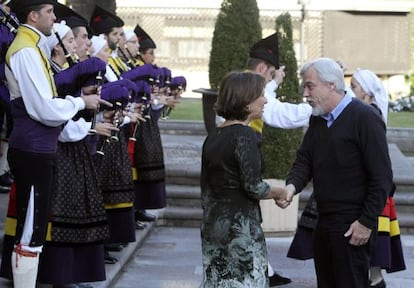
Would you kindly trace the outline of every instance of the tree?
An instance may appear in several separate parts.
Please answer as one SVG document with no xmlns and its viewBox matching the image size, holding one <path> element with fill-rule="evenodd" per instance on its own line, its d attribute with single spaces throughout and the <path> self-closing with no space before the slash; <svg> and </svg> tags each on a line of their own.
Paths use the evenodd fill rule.
<svg viewBox="0 0 414 288">
<path fill-rule="evenodd" d="M 296 151 L 302 138 L 303 132 L 302 128 L 296 129 L 280 129 L 271 127 L 265 124 L 263 128 L 263 135 L 262 150 L 265 161 L 265 169 L 264 178 L 270 178 L 285 179 L 295 158 Z M 294 103 L 301 103 L 302 99 L 299 93 L 299 86 L 297 61 L 295 55 L 292 36 L 292 25 L 290 13 L 285 13 L 276 18 L 276 31 L 278 32 L 279 46 L 279 55 L 280 63 L 286 67 L 285 70 L 286 75 L 280 87 L 278 88 L 277 93 L 279 100 Z"/>
<path fill-rule="evenodd" d="M 68 0 L 66 1 L 66 5 L 70 7 L 75 11 L 88 20 L 89 20 L 95 6 L 96 5 L 98 5 L 102 7 L 107 10 L 112 11 L 114 14 L 116 10 L 116 1 L 114 0 L 87 0 L 89 1 L 81 0 Z"/>
<path fill-rule="evenodd" d="M 241 70 L 245 68 L 249 53 L 250 47 L 256 42 L 261 39 L 262 32 L 259 20 L 259 12 L 256 0 L 223 0 L 221 7 L 215 26 L 212 42 L 212 49 L 210 53 L 209 72 L 209 79 L 211 88 L 218 88 L 223 77 L 229 72 L 233 70 Z"/>
</svg>

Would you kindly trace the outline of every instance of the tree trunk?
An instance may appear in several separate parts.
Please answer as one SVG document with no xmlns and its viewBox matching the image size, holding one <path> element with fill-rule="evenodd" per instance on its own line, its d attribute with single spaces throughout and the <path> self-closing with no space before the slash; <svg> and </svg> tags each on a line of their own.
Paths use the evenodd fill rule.
<svg viewBox="0 0 414 288">
<path fill-rule="evenodd" d="M 89 1 L 81 0 L 67 0 L 67 6 L 71 7 L 71 8 L 89 21 L 95 6 L 95 4 L 100 6 L 105 9 L 111 11 L 115 14 L 116 8 L 116 1 L 114 0 L 87 0 Z"/>
</svg>

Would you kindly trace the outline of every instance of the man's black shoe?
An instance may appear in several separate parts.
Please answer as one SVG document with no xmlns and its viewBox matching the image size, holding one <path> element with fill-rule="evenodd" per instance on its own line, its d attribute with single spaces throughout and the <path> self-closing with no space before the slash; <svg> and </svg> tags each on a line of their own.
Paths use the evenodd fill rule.
<svg viewBox="0 0 414 288">
<path fill-rule="evenodd" d="M 136 230 L 143 230 L 146 226 L 146 224 L 138 220 L 137 219 L 135 226 Z"/>
<path fill-rule="evenodd" d="M 113 243 L 109 244 L 105 244 L 104 247 L 105 251 L 110 251 L 117 252 L 121 251 L 124 247 L 121 244 L 117 243 Z"/>
<path fill-rule="evenodd" d="M 386 284 L 383 278 L 380 282 L 374 285 L 371 284 L 369 287 L 374 288 L 386 288 Z"/>
<path fill-rule="evenodd" d="M 272 276 L 269 277 L 269 285 L 270 287 L 279 286 L 291 283 L 292 282 L 291 279 L 284 277 L 280 275 L 275 272 Z"/>
<path fill-rule="evenodd" d="M 146 222 L 152 222 L 156 220 L 156 216 L 146 212 L 145 210 L 138 210 L 135 212 L 136 218 L 136 220 Z"/>
<path fill-rule="evenodd" d="M 3 194 L 8 193 L 10 191 L 10 187 L 0 186 L 0 193 Z"/>
<path fill-rule="evenodd" d="M 105 259 L 104 257 L 105 264 L 115 264 L 117 261 L 118 263 L 118 259 L 114 257 L 112 257 L 106 250 L 105 253 Z"/>
</svg>

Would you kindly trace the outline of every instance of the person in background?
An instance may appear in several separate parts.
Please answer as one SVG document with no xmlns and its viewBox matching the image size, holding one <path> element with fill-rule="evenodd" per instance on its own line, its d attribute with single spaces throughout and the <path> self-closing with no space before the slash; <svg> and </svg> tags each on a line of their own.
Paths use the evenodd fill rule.
<svg viewBox="0 0 414 288">
<path fill-rule="evenodd" d="M 70 13 L 66 13 L 68 8 L 64 5 L 58 3 L 55 7 L 56 14 L 60 17 L 55 21 L 60 23 L 65 24 L 71 28 L 73 33 L 77 48 L 74 60 L 83 61 L 89 58 L 88 48 L 91 46 L 91 42 L 90 38 L 92 37 L 93 33 L 89 25 L 88 21 L 73 10 L 72 9 Z"/>
<path fill-rule="evenodd" d="M 267 251 L 264 234 L 261 227 L 262 218 L 259 203 L 260 199 L 286 199 L 287 192 L 283 187 L 271 186 L 262 180 L 261 176 L 263 165 L 263 160 L 259 147 L 259 142 L 254 132 L 248 125 L 251 120 L 261 119 L 266 99 L 264 95 L 265 79 L 256 73 L 248 72 L 232 72 L 225 76 L 220 86 L 216 107 L 217 114 L 222 116 L 225 120 L 214 133 L 208 135 L 203 145 L 202 154 L 201 188 L 203 215 L 201 227 L 203 267 L 203 287 L 269 287 Z"/>
<path fill-rule="evenodd" d="M 141 26 L 137 24 L 134 30 L 134 31 L 138 38 L 139 42 L 139 53 L 138 60 L 139 58 L 141 64 L 154 64 L 155 60 L 155 50 L 157 47 L 155 42 Z"/>
<path fill-rule="evenodd" d="M 247 69 L 255 72 L 263 76 L 267 82 L 266 87 L 265 96 L 268 102 L 266 103 L 262 119 L 257 119 L 249 125 L 255 130 L 259 137 L 261 137 L 263 125 L 263 122 L 270 126 L 285 129 L 291 129 L 303 127 L 308 125 L 310 115 L 312 110 L 310 106 L 306 103 L 295 104 L 291 103 L 283 102 L 277 99 L 276 91 L 278 87 L 282 82 L 285 75 L 284 66 L 280 66 L 279 61 L 278 37 L 275 33 L 259 41 L 252 46 L 249 53 L 249 58 L 247 62 Z"/>
<path fill-rule="evenodd" d="M 8 159 L 16 186 L 16 201 L 17 217 L 15 243 L 15 248 L 11 257 L 14 287 L 35 288 L 39 257 L 42 250 L 46 235 L 48 217 L 50 210 L 50 199 L 56 158 L 57 140 L 63 124 L 74 116 L 78 111 L 86 108 L 96 110 L 99 104 L 108 104 L 96 94 L 78 97 L 67 96 L 64 98 L 58 97 L 49 62 L 46 55 L 46 37 L 51 35 L 53 24 L 56 19 L 53 11 L 56 1 L 48 0 L 13 0 L 12 9 L 21 23 L 16 36 L 6 55 L 6 76 L 10 91 L 12 112 L 14 127 L 10 136 L 9 143 Z"/>
<path fill-rule="evenodd" d="M 73 33 L 70 27 L 64 24 L 60 23 L 54 23 L 53 27 L 55 32 L 60 38 L 61 42 L 60 44 L 56 37 L 48 37 L 48 42 L 52 42 L 51 55 L 50 59 L 51 61 L 51 65 L 53 70 L 56 74 L 62 70 L 68 68 L 69 63 L 67 61 L 67 57 L 71 57 L 73 62 L 73 56 L 76 52 L 77 48 L 77 45 L 74 39 Z M 68 53 L 68 55 L 65 54 Z"/>
<path fill-rule="evenodd" d="M 327 58 L 320 58 L 304 64 L 300 73 L 303 83 L 303 95 L 312 107 L 312 116 L 293 165 L 286 179 L 286 186 L 289 191 L 289 196 L 286 202 L 280 201 L 280 204 L 286 204 L 312 180 L 319 218 L 313 236 L 315 269 L 319 288 L 345 287 L 364 288 L 369 286 L 368 274 L 370 254 L 378 218 L 385 205 L 387 197 L 393 186 L 393 178 L 384 123 L 375 110 L 358 99 L 352 97 L 345 92 L 345 83 L 342 69 L 334 60 Z M 367 147 L 376 147 L 368 150 Z"/>
<path fill-rule="evenodd" d="M 109 50 L 110 56 L 108 60 L 109 67 L 117 77 L 113 79 L 109 79 L 111 82 L 122 78 L 121 76 L 122 72 L 125 72 L 129 70 L 128 66 L 119 58 L 117 50 L 119 42 L 122 38 L 124 33 L 122 27 L 124 26 L 124 22 L 121 18 L 107 10 L 106 10 L 96 4 L 90 20 L 90 24 L 91 28 L 96 36 L 104 37 L 108 44 L 110 51 Z"/>
<path fill-rule="evenodd" d="M 124 29 L 123 37 L 119 43 L 118 51 L 118 55 L 122 60 L 126 64 L 133 69 L 134 68 L 138 66 L 139 66 L 138 60 L 138 56 L 139 44 L 137 35 L 132 30 Z"/>
<path fill-rule="evenodd" d="M 380 269 L 385 269 L 388 273 L 401 271 L 406 269 L 402 247 L 400 233 L 395 204 L 393 197 L 395 186 L 393 186 L 384 208 L 381 214 L 378 218 L 378 232 L 375 243 L 374 249 L 371 254 L 371 266 L 369 271 L 370 283 L 370 287 L 379 288 L 385 288 L 386 284 Z M 357 69 L 353 75 L 351 81 L 351 88 L 356 96 L 364 102 L 374 107 L 380 113 L 385 124 L 387 123 L 388 105 L 389 99 L 385 88 L 382 82 L 372 71 L 368 70 Z"/>
<path fill-rule="evenodd" d="M 8 193 L 13 180 L 7 160 L 8 142 L 12 127 L 12 120 L 10 108 L 10 94 L 7 85 L 5 73 L 5 58 L 7 50 L 15 36 L 17 23 L 5 23 L 0 20 L 0 193 Z M 6 13 L 12 15 L 10 9 L 10 0 L 2 0 L 0 3 L 2 10 Z"/>
<path fill-rule="evenodd" d="M 158 121 L 160 117 L 164 105 L 160 104 L 159 96 L 165 94 L 160 88 L 157 79 L 152 79 L 152 83 L 150 83 L 152 90 L 151 94 L 152 103 L 148 110 L 148 118 L 146 122 L 142 123 L 135 136 L 136 140 L 134 147 L 134 152 L 135 166 L 137 173 L 137 177 L 134 182 L 136 196 L 135 201 L 135 217 L 138 222 L 150 222 L 156 220 L 156 216 L 146 211 L 146 209 L 160 209 L 166 207 L 165 169 L 163 150 L 161 137 L 158 125 Z M 146 51 L 150 49 L 154 50 L 156 47 L 155 43 L 147 33 L 137 24 L 134 31 L 139 40 L 139 51 Z M 151 65 L 155 68 L 158 69 L 154 64 L 154 56 L 150 59 L 144 58 L 140 58 L 138 62 L 140 66 L 147 65 Z M 166 104 L 172 105 L 176 102 L 171 96 L 167 96 Z"/>
</svg>

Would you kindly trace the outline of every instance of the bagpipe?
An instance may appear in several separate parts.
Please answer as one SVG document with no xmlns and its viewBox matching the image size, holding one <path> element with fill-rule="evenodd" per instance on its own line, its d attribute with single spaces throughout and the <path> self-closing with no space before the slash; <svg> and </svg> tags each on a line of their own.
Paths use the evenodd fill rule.
<svg viewBox="0 0 414 288">
<path fill-rule="evenodd" d="M 0 7 L 0 22 L 4 24 L 10 31 L 12 33 L 16 34 L 19 26 L 20 25 L 18 19 L 12 14 L 5 10 L 3 6 L 1 4 Z"/>
<path fill-rule="evenodd" d="M 59 97 L 65 97 L 66 95 L 79 96 L 82 94 L 82 87 L 95 86 L 96 92 L 100 96 L 103 77 L 106 71 L 106 63 L 98 58 L 94 57 L 81 62 L 77 62 L 68 68 L 61 71 L 53 76 Z M 96 116 L 98 111 L 82 110 L 75 115 L 74 120 L 81 118 L 81 117 L 92 122 L 88 135 L 92 135 L 96 134 Z"/>
<path fill-rule="evenodd" d="M 81 88 L 86 86 L 95 85 L 99 79 L 97 78 L 98 74 L 104 75 L 106 71 L 106 63 L 98 58 L 96 57 L 91 57 L 84 61 L 75 63 L 74 65 L 66 69 L 65 69 L 54 75 L 54 78 L 58 94 L 59 95 L 64 95 L 81 96 Z"/>
<path fill-rule="evenodd" d="M 102 86 L 103 82 L 103 78 L 102 71 L 98 71 L 98 73 L 96 77 L 96 92 L 99 97 L 101 97 Z M 94 110 L 92 120 L 91 127 L 89 130 L 88 134 L 91 135 L 95 135 L 97 132 L 96 128 L 97 114 L 97 110 Z"/>
<path fill-rule="evenodd" d="M 121 55 L 125 60 L 126 64 L 129 68 L 134 69 L 136 66 L 137 68 L 137 63 L 133 61 L 132 57 L 128 57 L 118 44 L 117 43 L 117 48 Z M 131 54 L 127 47 L 127 45 L 125 45 L 124 48 L 127 52 L 130 56 Z"/>
<path fill-rule="evenodd" d="M 130 107 L 132 101 L 138 101 L 135 99 L 140 98 L 138 94 L 142 93 L 141 88 L 135 83 L 127 79 L 120 79 L 120 80 L 105 83 L 102 87 L 101 98 L 113 104 L 113 107 L 111 112 L 111 122 L 116 128 L 120 128 L 123 122 L 124 118 L 124 111 L 129 105 Z M 104 139 L 101 146 L 96 152 L 99 155 L 104 155 L 105 146 L 110 143 L 119 141 L 118 132 L 113 131 L 111 136 Z M 105 109 L 107 111 L 109 110 Z"/>
</svg>

